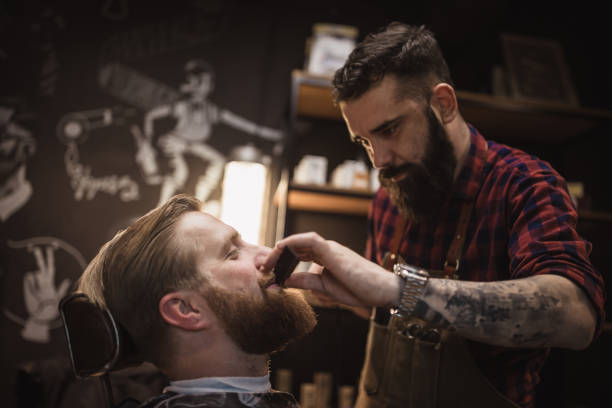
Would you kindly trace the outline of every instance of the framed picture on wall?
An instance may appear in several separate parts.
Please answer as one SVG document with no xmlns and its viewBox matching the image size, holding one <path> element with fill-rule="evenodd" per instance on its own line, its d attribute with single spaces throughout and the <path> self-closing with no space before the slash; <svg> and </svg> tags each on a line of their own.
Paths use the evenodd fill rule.
<svg viewBox="0 0 612 408">
<path fill-rule="evenodd" d="M 514 99 L 544 102 L 573 106 L 578 106 L 578 101 L 561 45 L 556 41 L 546 39 L 507 34 L 502 34 L 501 38 L 508 78 L 510 94 Z"/>
</svg>

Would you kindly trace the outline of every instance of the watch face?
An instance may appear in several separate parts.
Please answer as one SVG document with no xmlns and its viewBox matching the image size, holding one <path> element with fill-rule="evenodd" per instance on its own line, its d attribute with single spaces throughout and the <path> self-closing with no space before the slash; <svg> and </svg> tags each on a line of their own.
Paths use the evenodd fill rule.
<svg viewBox="0 0 612 408">
<path fill-rule="evenodd" d="M 414 266 L 401 263 L 398 263 L 393 266 L 393 272 L 397 274 L 401 274 L 402 272 L 410 274 L 419 276 L 420 277 L 429 277 L 429 273 L 425 270 Z"/>
</svg>

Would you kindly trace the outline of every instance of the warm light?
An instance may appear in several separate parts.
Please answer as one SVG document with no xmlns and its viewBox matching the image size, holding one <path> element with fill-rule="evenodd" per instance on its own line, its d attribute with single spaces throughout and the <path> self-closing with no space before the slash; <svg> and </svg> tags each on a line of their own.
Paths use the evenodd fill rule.
<svg viewBox="0 0 612 408">
<path fill-rule="evenodd" d="M 263 164 L 250 162 L 232 161 L 226 164 L 223 185 L 223 194 L 221 204 L 221 220 L 236 229 L 241 235 L 243 240 L 252 243 L 262 243 L 260 237 L 266 186 L 267 169 Z"/>
</svg>

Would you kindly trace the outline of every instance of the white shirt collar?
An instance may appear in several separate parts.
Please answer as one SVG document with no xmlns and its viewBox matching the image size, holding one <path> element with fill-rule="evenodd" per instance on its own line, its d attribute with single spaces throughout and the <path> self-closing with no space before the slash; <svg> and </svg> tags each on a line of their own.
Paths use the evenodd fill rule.
<svg viewBox="0 0 612 408">
<path fill-rule="evenodd" d="M 205 377 L 185 380 L 171 381 L 169 386 L 164 389 L 164 393 L 169 391 L 183 394 L 196 394 L 220 392 L 257 393 L 265 393 L 270 391 L 271 387 L 269 379 L 269 375 L 258 377 Z"/>
</svg>

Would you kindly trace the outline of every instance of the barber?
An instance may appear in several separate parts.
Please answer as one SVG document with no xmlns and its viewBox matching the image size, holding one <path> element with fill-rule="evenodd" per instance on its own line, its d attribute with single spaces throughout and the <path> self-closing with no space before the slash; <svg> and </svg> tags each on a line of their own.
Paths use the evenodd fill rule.
<svg viewBox="0 0 612 408">
<path fill-rule="evenodd" d="M 311 291 L 328 300 L 354 306 L 374 307 L 357 403 L 357 407 L 534 407 L 539 373 L 552 347 L 584 350 L 597 335 L 603 319 L 603 279 L 589 261 L 591 245 L 576 233 L 577 214 L 563 178 L 547 163 L 517 149 L 485 140 L 476 128 L 462 119 L 448 68 L 433 34 L 425 28 L 394 23 L 360 43 L 334 77 L 334 93 L 353 141 L 364 147 L 374 167 L 380 169 L 381 187 L 372 201 L 365 258 L 336 242 L 326 240 L 315 233 L 296 234 L 280 241 L 265 266 L 273 265 L 282 247 L 288 246 L 303 261 L 314 261 L 311 271 L 292 274 L 286 285 Z"/>
</svg>

